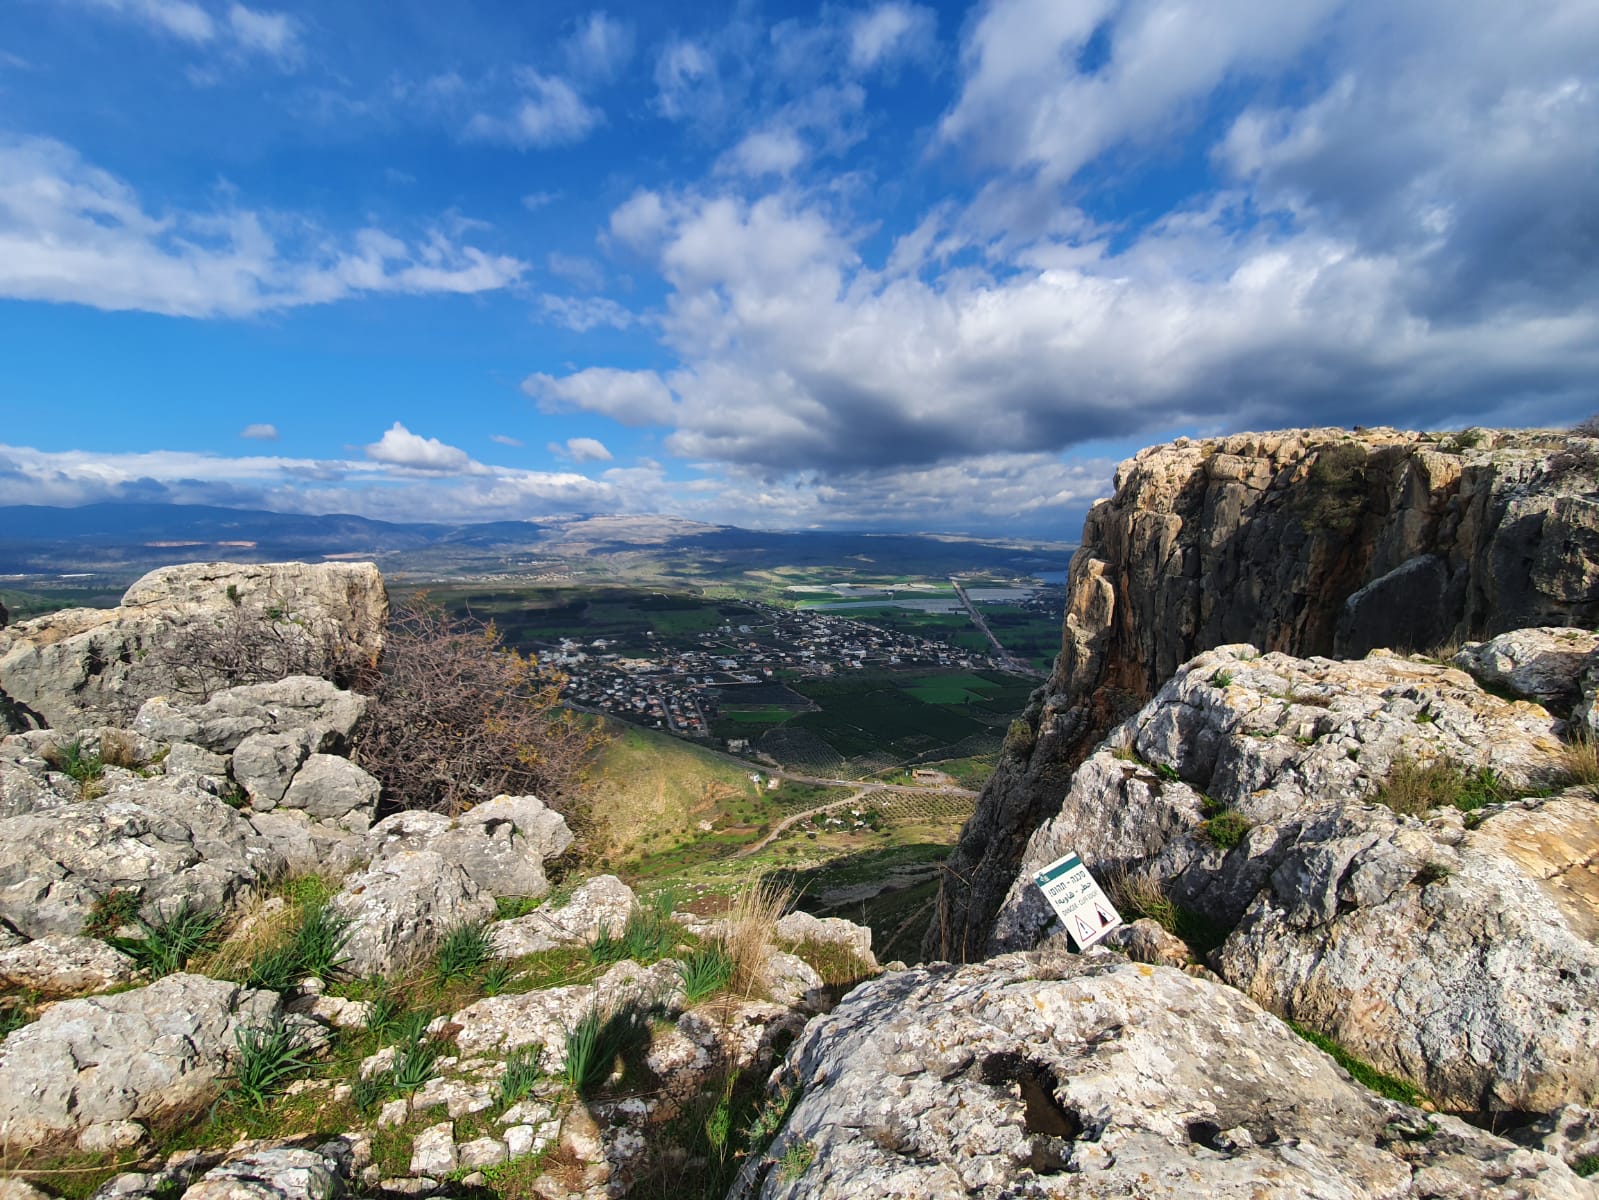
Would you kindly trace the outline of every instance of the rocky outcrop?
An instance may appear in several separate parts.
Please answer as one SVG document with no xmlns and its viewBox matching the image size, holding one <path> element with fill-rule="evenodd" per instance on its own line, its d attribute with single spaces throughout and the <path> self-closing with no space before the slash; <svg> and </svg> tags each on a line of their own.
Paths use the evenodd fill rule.
<svg viewBox="0 0 1599 1200">
<path fill-rule="evenodd" d="M 1449 435 L 1320 429 L 1176 442 L 1147 449 L 1118 468 L 1114 495 L 1091 509 L 1070 572 L 1062 650 L 1049 681 L 1032 699 L 949 862 L 923 952 L 930 958 L 968 959 L 979 955 L 1030 835 L 1054 813 L 1076 767 L 1111 728 L 1147 701 L 1180 664 L 1209 647 L 1242 642 L 1298 655 L 1358 656 L 1373 648 L 1425 649 L 1529 626 L 1588 626 L 1599 622 L 1599 441 L 1543 431 Z"/>
<path fill-rule="evenodd" d="M 1458 669 L 1381 653 L 1348 664 L 1223 646 L 1191 661 L 1079 768 L 1055 815 L 1033 835 L 985 948 L 990 953 L 1033 946 L 1059 929 L 1031 874 L 1071 849 L 1114 888 L 1130 875 L 1226 940 L 1211 961 L 1220 974 L 1275 1012 L 1316 1029 L 1389 1073 L 1410 1079 L 1451 1110 L 1547 1112 L 1565 1101 L 1599 1101 L 1599 1065 L 1586 1048 L 1599 1044 L 1599 885 L 1591 864 L 1599 836 L 1599 807 L 1583 788 L 1519 801 L 1508 797 L 1559 780 L 1562 753 L 1555 722 L 1543 708 L 1486 694 Z M 1394 799 L 1395 789 L 1430 763 L 1442 768 L 1429 803 L 1419 788 Z M 1408 815 L 1373 801 L 1385 789 Z M 1466 813 L 1450 801 L 1482 805 Z"/>
<path fill-rule="evenodd" d="M 153 922 L 185 902 L 208 909 L 223 909 L 281 874 L 284 862 L 243 816 L 222 801 L 185 781 L 158 778 L 134 780 L 101 797 L 0 820 L 0 918 L 29 937 L 79 933 L 99 900 L 115 890 L 137 894 L 141 913 Z"/>
<path fill-rule="evenodd" d="M 305 753 L 342 750 L 365 711 L 367 698 L 338 688 L 323 678 L 292 675 L 283 679 L 220 690 L 202 702 L 186 702 L 158 696 L 142 704 L 133 723 L 134 729 L 147 737 L 173 743 L 190 743 L 220 754 L 233 753 L 261 735 L 304 735 Z"/>
<path fill-rule="evenodd" d="M 548 904 L 522 917 L 496 922 L 490 930 L 495 953 L 500 957 L 513 958 L 545 951 L 563 944 L 592 942 L 602 931 L 618 936 L 637 905 L 633 890 L 614 875 L 600 875 L 582 884 L 559 906 Z"/>
<path fill-rule="evenodd" d="M 381 575 L 371 563 L 286 563 L 251 565 L 212 563 L 167 567 L 148 574 L 128 589 L 117 609 L 71 609 L 0 628 L 0 702 L 15 723 L 72 729 L 125 717 L 147 699 L 182 688 L 203 695 L 225 684 L 229 666 L 286 676 L 314 663 L 339 668 L 377 662 L 389 609 Z"/>
<path fill-rule="evenodd" d="M 71 1139 L 87 1150 L 136 1144 L 146 1132 L 141 1123 L 200 1111 L 216 1097 L 242 1029 L 263 1025 L 279 1013 L 280 1001 L 275 994 L 193 975 L 177 974 L 138 990 L 57 1003 L 0 1043 L 0 1145 L 41 1146 Z"/>
<path fill-rule="evenodd" d="M 550 890 L 543 863 L 564 853 L 574 840 L 562 816 L 543 804 L 536 796 L 499 796 L 469 809 L 454 819 L 436 813 L 417 811 L 399 812 L 374 825 L 367 839 L 368 852 L 375 861 L 401 851 L 430 850 L 461 866 L 475 883 L 495 896 L 539 898 Z"/>
<path fill-rule="evenodd" d="M 349 922 L 344 967 L 357 976 L 387 973 L 427 954 L 444 934 L 456 926 L 490 921 L 496 912 L 493 898 L 476 885 L 461 868 L 431 851 L 401 851 L 372 864 L 367 870 L 348 877 L 330 903 L 331 912 Z"/>
<path fill-rule="evenodd" d="M 131 958 L 96 938 L 50 934 L 30 942 L 0 950 L 0 988 L 13 988 L 47 997 L 97 991 L 132 981 L 138 968 Z"/>
<path fill-rule="evenodd" d="M 867 1196 L 1280 1197 L 1285 1198 L 1594 1197 L 1597 1190 L 1553 1156 L 1518 1146 L 1459 1121 L 1380 1098 L 1357 1085 L 1327 1057 L 1233 989 L 1103 952 L 1087 957 L 1056 953 L 1011 955 L 963 968 L 939 966 L 884 976 L 855 990 L 832 1014 L 809 1024 L 774 1079 L 801 1097 L 764 1157 L 752 1160 L 733 1195 L 838 1200 Z"/>
</svg>

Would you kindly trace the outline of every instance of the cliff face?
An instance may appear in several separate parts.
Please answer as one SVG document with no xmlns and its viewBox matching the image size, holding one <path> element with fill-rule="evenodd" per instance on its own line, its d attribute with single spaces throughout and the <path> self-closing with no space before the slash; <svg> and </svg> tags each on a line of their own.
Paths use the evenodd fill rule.
<svg viewBox="0 0 1599 1200">
<path fill-rule="evenodd" d="M 1172 443 L 1147 449 L 1118 468 L 1113 496 L 1091 509 L 1070 573 L 1062 649 L 1049 682 L 1035 694 L 946 869 L 936 915 L 923 946 L 927 958 L 978 959 L 1032 832 L 1056 813 L 1073 771 L 1108 731 L 1144 703 L 1189 657 L 1222 644 L 1243 643 L 1300 656 L 1357 657 L 1374 648 L 1423 649 L 1527 626 L 1592 625 L 1599 616 L 1599 441 L 1547 431 L 1474 431 L 1461 435 L 1315 429 Z"/>
</svg>

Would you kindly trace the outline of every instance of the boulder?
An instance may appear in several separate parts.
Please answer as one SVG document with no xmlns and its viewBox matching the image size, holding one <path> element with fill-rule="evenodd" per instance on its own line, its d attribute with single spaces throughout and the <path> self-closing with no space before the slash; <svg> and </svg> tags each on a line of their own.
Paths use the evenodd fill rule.
<svg viewBox="0 0 1599 1200">
<path fill-rule="evenodd" d="M 375 812 L 381 789 L 379 781 L 346 758 L 327 754 L 312 754 L 299 768 L 279 802 L 283 808 L 304 811 L 317 820 L 335 822 L 354 829 L 366 830 Z"/>
<path fill-rule="evenodd" d="M 369 1139 L 362 1135 L 343 1135 L 309 1149 L 292 1143 L 277 1145 L 256 1145 L 208 1170 L 182 1194 L 184 1200 L 330 1200 L 359 1191 L 361 1173 L 372 1161 Z"/>
<path fill-rule="evenodd" d="M 477 885 L 496 896 L 540 898 L 550 890 L 543 863 L 564 853 L 573 841 L 564 819 L 533 796 L 500 796 L 473 808 L 453 820 L 437 813 L 411 811 L 394 814 L 375 825 L 368 837 L 368 852 L 375 861 L 401 851 L 430 850 L 461 866 Z"/>
<path fill-rule="evenodd" d="M 16 988 L 34 992 L 46 998 L 101 990 L 132 981 L 137 972 L 137 964 L 128 956 L 95 938 L 57 934 L 49 934 L 30 942 L 0 950 L 0 988 Z"/>
<path fill-rule="evenodd" d="M 233 751 L 231 762 L 232 777 L 245 791 L 255 812 L 266 812 L 274 808 L 283 797 L 295 775 L 311 754 L 317 738 L 311 729 L 301 728 L 273 733 L 257 732 L 244 737 Z"/>
<path fill-rule="evenodd" d="M 775 926 L 777 937 L 797 942 L 810 941 L 841 946 L 851 952 L 865 964 L 869 970 L 877 970 L 878 964 L 871 948 L 872 932 L 870 928 L 839 918 L 818 918 L 808 913 L 797 910 L 782 917 Z"/>
<path fill-rule="evenodd" d="M 1599 663 L 1599 634 L 1572 628 L 1527 628 L 1503 633 L 1485 642 L 1469 644 L 1453 657 L 1453 664 L 1471 675 L 1486 689 L 1500 689 L 1539 704 L 1564 717 L 1581 697 L 1583 675 Z"/>
<path fill-rule="evenodd" d="M 1544 1112 L 1567 1100 L 1591 1105 L 1599 1096 L 1599 1061 L 1581 1049 L 1599 1042 L 1599 888 L 1589 862 L 1599 837 L 1599 808 L 1580 792 L 1492 804 L 1470 814 L 1449 805 L 1408 816 L 1373 802 L 1398 761 L 1456 763 L 1456 787 L 1471 773 L 1492 770 L 1503 787 L 1551 785 L 1562 769 L 1558 725 L 1543 707 L 1486 695 L 1461 671 L 1381 653 L 1346 664 L 1222 646 L 1193 660 L 1077 770 L 1055 816 L 1035 833 L 994 928 L 993 951 L 1034 947 L 1059 927 L 1031 874 L 1071 849 L 1112 889 L 1121 875 L 1147 875 L 1178 905 L 1226 938 L 1209 965 L 1270 1009 L 1332 1037 L 1381 1070 L 1411 1080 L 1451 1110 Z M 1226 814 L 1235 835 L 1219 845 L 1211 822 Z"/>
<path fill-rule="evenodd" d="M 69 609 L 0 629 L 0 707 L 34 727 L 72 728 L 124 718 L 148 698 L 172 692 L 177 674 L 195 674 L 194 648 L 207 641 L 225 640 L 242 620 L 267 631 L 262 648 L 281 652 L 282 662 L 375 663 L 381 651 L 389 604 L 380 574 L 371 563 L 208 564 L 166 567 L 143 577 L 127 591 L 117 609 Z M 272 663 L 250 662 L 253 669 L 271 668 Z"/>
<path fill-rule="evenodd" d="M 56 1003 L 0 1043 L 0 1143 L 44 1146 L 69 1140 L 85 1145 L 101 1142 L 100 1131 L 111 1126 L 118 1140 L 126 1124 L 199 1113 L 218 1095 L 241 1030 L 266 1024 L 280 1012 L 276 994 L 194 975 L 177 974 L 132 991 Z"/>
<path fill-rule="evenodd" d="M 430 952 L 441 935 L 458 925 L 491 920 L 496 912 L 493 899 L 473 882 L 460 867 L 431 851 L 402 851 L 372 864 L 368 869 L 345 880 L 341 889 L 329 903 L 333 912 L 349 920 L 349 937 L 345 947 L 345 968 L 355 975 L 385 974 Z"/>
<path fill-rule="evenodd" d="M 284 862 L 241 814 L 191 782 L 158 777 L 121 786 L 102 799 L 64 804 L 48 810 L 0 819 L 0 917 L 29 937 L 79 933 L 97 900 L 113 890 L 135 891 L 144 917 L 155 920 L 185 900 L 201 908 L 225 908 L 281 873 Z"/>
<path fill-rule="evenodd" d="M 134 728 L 146 736 L 168 742 L 189 742 L 219 753 L 233 753 L 250 735 L 306 731 L 311 737 L 311 749 L 321 751 L 341 750 L 366 709 L 366 697 L 340 689 L 325 679 L 309 676 L 291 676 L 278 681 L 245 685 L 217 692 L 204 702 L 187 702 L 157 695 L 142 704 L 134 721 Z"/>
<path fill-rule="evenodd" d="M 883 977 L 858 987 L 833 1013 L 808 1024 L 773 1080 L 801 1097 L 761 1160 L 743 1173 L 731 1195 L 839 1200 L 868 1196 L 1279 1197 L 1285 1200 L 1372 1197 L 1594 1197 L 1595 1189 L 1553 1156 L 1510 1143 L 1449 1116 L 1433 1115 L 1378 1096 L 1357 1085 L 1327 1056 L 1233 989 L 1100 951 L 1091 955 L 1017 954 L 959 968 L 940 964 Z"/>
<path fill-rule="evenodd" d="M 631 889 L 614 875 L 601 875 L 589 880 L 575 890 L 564 904 L 555 908 L 543 907 L 522 917 L 496 922 L 490 930 L 496 954 L 509 959 L 540 952 L 564 944 L 593 942 L 602 929 L 614 935 L 620 933 L 636 905 L 636 899 Z"/>
<path fill-rule="evenodd" d="M 331 879 L 341 878 L 368 860 L 363 834 L 314 820 L 305 811 L 277 808 L 270 811 L 252 813 L 247 819 L 273 851 L 282 858 L 288 875 L 317 875 Z"/>
</svg>

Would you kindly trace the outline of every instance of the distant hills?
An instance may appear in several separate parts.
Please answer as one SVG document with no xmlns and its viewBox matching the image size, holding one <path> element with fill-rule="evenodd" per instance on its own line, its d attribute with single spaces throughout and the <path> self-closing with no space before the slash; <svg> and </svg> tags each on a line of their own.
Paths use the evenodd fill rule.
<svg viewBox="0 0 1599 1200">
<path fill-rule="evenodd" d="M 475 524 L 397 523 L 341 514 L 319 516 L 193 505 L 117 503 L 76 507 L 0 506 L 0 575 L 94 574 L 127 579 L 159 566 L 198 560 L 255 561 L 373 559 L 389 574 L 435 576 L 560 569 L 579 577 L 708 579 L 780 568 L 841 568 L 874 574 L 936 575 L 975 570 L 1014 575 L 1064 571 L 1072 549 L 1068 544 L 974 539 L 947 535 L 821 531 L 758 531 L 661 516 L 580 515 Z"/>
</svg>

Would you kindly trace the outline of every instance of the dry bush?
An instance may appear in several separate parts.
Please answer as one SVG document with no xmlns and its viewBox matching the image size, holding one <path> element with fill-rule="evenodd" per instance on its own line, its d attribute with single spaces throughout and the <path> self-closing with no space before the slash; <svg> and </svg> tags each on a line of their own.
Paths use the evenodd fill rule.
<svg viewBox="0 0 1599 1200">
<path fill-rule="evenodd" d="M 788 911 L 794 899 L 794 884 L 757 879 L 746 884 L 734 898 L 724 917 L 726 930 L 722 937 L 735 964 L 730 987 L 738 994 L 751 995 L 765 986 L 764 961 L 774 944 L 775 925 Z"/>
<path fill-rule="evenodd" d="M 372 698 L 354 737 L 353 760 L 381 781 L 388 801 L 401 807 L 455 814 L 499 794 L 533 794 L 570 819 L 576 817 L 583 784 L 595 751 L 608 739 L 602 726 L 560 705 L 561 675 L 542 670 L 535 660 L 506 647 L 495 627 L 455 618 L 423 599 L 394 613 L 377 673 L 362 687 Z"/>
<path fill-rule="evenodd" d="M 1111 893 L 1119 910 L 1130 915 L 1131 920 L 1145 918 L 1152 919 L 1169 933 L 1177 934 L 1180 916 L 1178 908 L 1166 894 L 1160 880 L 1152 872 L 1144 871 L 1133 873 L 1123 871 L 1111 880 Z"/>
<path fill-rule="evenodd" d="M 138 751 L 137 739 L 131 732 L 117 729 L 106 729 L 99 736 L 99 756 L 104 765 L 133 770 L 143 767 L 145 763 Z"/>
<path fill-rule="evenodd" d="M 202 701 L 227 688 L 256 683 L 274 682 L 297 674 L 326 678 L 341 687 L 360 687 L 370 675 L 373 667 L 353 640 L 331 626 L 316 630 L 288 615 L 285 607 L 269 605 L 260 608 L 236 603 L 236 607 L 208 622 L 192 621 L 178 628 L 165 645 L 153 650 L 154 658 L 171 678 L 171 694 Z"/>
<path fill-rule="evenodd" d="M 1561 766 L 1564 779 L 1571 784 L 1592 787 L 1599 786 L 1599 743 L 1584 735 L 1578 734 L 1562 745 Z"/>
</svg>

